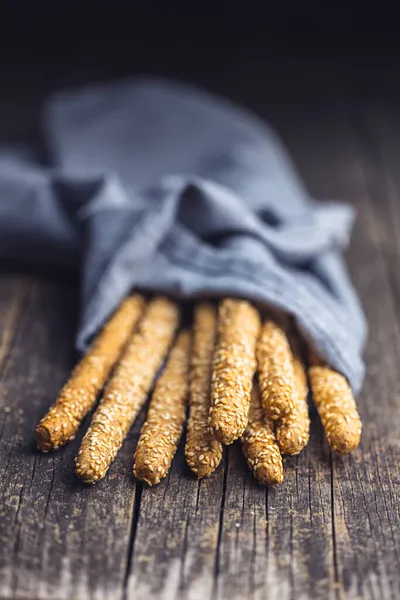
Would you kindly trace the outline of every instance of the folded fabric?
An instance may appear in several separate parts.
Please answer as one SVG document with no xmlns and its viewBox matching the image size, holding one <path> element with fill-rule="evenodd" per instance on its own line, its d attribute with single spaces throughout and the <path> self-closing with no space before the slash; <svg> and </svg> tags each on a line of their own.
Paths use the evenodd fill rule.
<svg viewBox="0 0 400 600">
<path fill-rule="evenodd" d="M 346 376 L 357 394 L 363 381 L 362 353 L 366 332 L 363 314 L 350 282 L 341 255 L 348 241 L 354 215 L 351 207 L 338 203 L 318 203 L 310 198 L 275 134 L 266 124 L 229 103 L 181 85 L 156 80 L 140 79 L 98 86 L 54 97 L 45 107 L 43 115 L 43 141 L 48 152 L 48 164 L 41 164 L 30 149 L 0 151 L 0 258 L 79 268 L 82 275 L 82 314 L 77 339 L 78 349 L 84 350 L 94 334 L 131 289 L 165 293 L 180 298 L 238 296 L 293 313 L 302 332 L 329 363 Z"/>
</svg>

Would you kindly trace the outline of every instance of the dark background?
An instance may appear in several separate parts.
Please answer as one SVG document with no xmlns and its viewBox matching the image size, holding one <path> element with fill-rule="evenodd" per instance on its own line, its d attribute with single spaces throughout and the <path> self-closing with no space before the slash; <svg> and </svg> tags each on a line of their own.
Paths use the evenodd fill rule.
<svg viewBox="0 0 400 600">
<path fill-rule="evenodd" d="M 314 104 L 319 96 L 330 97 L 326 86 L 334 88 L 338 78 L 346 78 L 349 87 L 358 94 L 372 94 L 389 90 L 393 100 L 397 99 L 398 18 L 391 3 L 329 2 L 223 2 L 135 1 L 131 2 L 25 1 L 9 0 L 1 3 L 0 34 L 0 140 L 34 134 L 40 105 L 49 92 L 59 88 L 138 73 L 154 73 L 191 81 L 226 95 L 264 115 L 267 106 L 294 107 L 297 102 Z"/>
</svg>

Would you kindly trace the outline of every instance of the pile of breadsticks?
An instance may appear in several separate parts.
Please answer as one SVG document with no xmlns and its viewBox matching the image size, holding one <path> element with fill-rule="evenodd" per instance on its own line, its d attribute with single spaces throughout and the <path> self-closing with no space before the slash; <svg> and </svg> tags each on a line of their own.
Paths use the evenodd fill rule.
<svg viewBox="0 0 400 600">
<path fill-rule="evenodd" d="M 282 455 L 297 455 L 308 443 L 310 423 L 307 400 L 309 380 L 315 403 L 330 445 L 337 453 L 346 453 L 356 448 L 360 440 L 361 422 L 351 390 L 345 378 L 321 362 L 313 355 L 304 356 L 304 348 L 289 319 L 262 319 L 258 310 L 247 301 L 227 298 L 221 301 L 218 310 L 210 303 L 199 303 L 194 307 L 193 330 L 179 330 L 181 312 L 177 303 L 162 296 L 147 300 L 137 293 L 126 299 L 95 339 L 87 353 L 74 370 L 56 402 L 36 427 L 36 438 L 39 449 L 45 452 L 56 449 L 73 439 L 83 419 L 94 406 L 100 393 L 101 397 L 76 457 L 76 473 L 86 483 L 95 483 L 104 477 L 153 387 L 152 395 L 134 456 L 133 469 L 134 476 L 150 485 L 157 484 L 168 473 L 188 415 L 185 454 L 188 466 L 198 478 L 210 476 L 220 463 L 224 446 L 240 438 L 248 465 L 259 482 L 266 485 L 282 483 L 283 477 Z M 165 363 L 161 375 L 154 381 Z"/>
</svg>

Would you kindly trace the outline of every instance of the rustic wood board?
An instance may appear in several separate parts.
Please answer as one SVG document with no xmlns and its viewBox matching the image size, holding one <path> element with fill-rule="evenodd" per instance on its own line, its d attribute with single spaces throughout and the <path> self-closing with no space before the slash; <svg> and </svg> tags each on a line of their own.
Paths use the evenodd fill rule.
<svg viewBox="0 0 400 600">
<path fill-rule="evenodd" d="M 104 482 L 90 488 L 79 483 L 73 475 L 73 461 L 80 439 L 53 455 L 40 455 L 33 446 L 33 428 L 61 386 L 74 362 L 73 339 L 77 315 L 77 290 L 74 284 L 46 277 L 5 273 L 0 278 L 0 598 L 6 600 L 89 600 L 146 598 L 153 600 L 309 599 L 389 600 L 400 596 L 400 524 L 399 520 L 400 382 L 400 173 L 400 121 L 395 100 L 365 85 L 362 97 L 353 84 L 350 67 L 338 75 L 331 64 L 323 71 L 318 60 L 302 66 L 283 61 L 273 74 L 281 86 L 279 94 L 256 82 L 243 54 L 240 91 L 237 86 L 235 69 L 224 73 L 223 90 L 270 119 L 284 138 L 312 195 L 321 199 L 342 198 L 354 204 L 359 214 L 347 260 L 371 327 L 366 353 L 367 377 L 359 402 L 364 425 L 361 448 L 351 456 L 342 458 L 331 455 L 316 415 L 309 446 L 299 457 L 286 461 L 284 486 L 267 491 L 253 481 L 237 446 L 230 447 L 213 478 L 199 483 L 190 476 L 180 448 L 169 477 L 153 490 L 136 483 L 131 476 L 132 457 L 140 423 L 135 426 Z"/>
</svg>

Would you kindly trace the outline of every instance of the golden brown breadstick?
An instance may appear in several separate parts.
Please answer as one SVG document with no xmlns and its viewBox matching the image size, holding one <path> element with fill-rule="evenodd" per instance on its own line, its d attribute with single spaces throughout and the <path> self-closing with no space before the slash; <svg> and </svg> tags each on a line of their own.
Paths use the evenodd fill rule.
<svg viewBox="0 0 400 600">
<path fill-rule="evenodd" d="M 253 387 L 250 409 L 248 425 L 242 437 L 242 449 L 249 466 L 257 480 L 263 485 L 271 485 L 283 483 L 283 466 L 281 454 L 276 439 L 274 431 L 274 422 L 265 415 L 261 405 L 259 392 L 256 386 Z"/>
<path fill-rule="evenodd" d="M 309 370 L 310 382 L 314 401 L 330 445 L 338 454 L 344 454 L 352 451 L 359 445 L 362 427 L 361 421 L 353 394 L 345 377 L 326 365 L 319 362 L 315 357 L 311 357 L 312 365 Z"/>
<path fill-rule="evenodd" d="M 191 360 L 189 406 L 190 410 L 187 426 L 187 433 L 185 449 L 185 454 L 188 465 L 198 478 L 209 477 L 219 464 L 222 457 L 222 446 L 220 442 L 214 439 L 208 429 L 208 416 L 210 405 L 210 391 L 212 363 L 217 330 L 217 312 L 213 305 L 206 303 L 196 305 L 194 317 L 194 335 L 192 356 Z"/>
<path fill-rule="evenodd" d="M 292 412 L 294 408 L 293 388 L 294 384 L 294 379 L 292 357 L 290 346 L 284 329 L 271 320 L 266 320 L 261 327 L 261 331 L 257 346 L 257 361 L 260 390 L 262 405 L 267 416 L 275 420 L 280 419 Z"/>
<path fill-rule="evenodd" d="M 165 298 L 158 297 L 150 302 L 137 331 L 133 336 L 105 390 L 102 400 L 94 414 L 89 428 L 82 442 L 76 461 L 76 472 L 86 483 L 93 483 L 103 478 L 121 446 L 130 428 L 146 398 L 157 372 L 160 367 L 173 339 L 179 320 L 179 308 L 175 303 Z"/>
<path fill-rule="evenodd" d="M 56 402 L 36 427 L 36 439 L 38 447 L 45 452 L 56 449 L 73 439 L 83 419 L 95 404 L 97 396 L 104 385 L 111 370 L 118 359 L 133 330 L 144 310 L 145 302 L 141 296 L 135 294 L 126 299 L 97 336 L 86 354 L 74 369 L 68 381 L 64 386 Z"/>
<path fill-rule="evenodd" d="M 301 356 L 298 340 L 292 335 L 291 343 L 292 341 L 294 385 L 293 393 L 294 407 L 293 411 L 277 422 L 276 431 L 277 442 L 282 453 L 289 455 L 296 455 L 306 446 L 309 440 L 310 424 L 309 412 L 307 398 L 308 394 L 307 375 Z"/>
<path fill-rule="evenodd" d="M 145 422 L 142 428 L 134 457 L 133 473 L 139 480 L 143 480 L 151 486 L 160 482 L 167 474 L 177 449 L 185 421 L 186 413 L 186 406 L 189 384 L 188 380 L 191 337 L 189 331 L 184 331 L 179 334 L 176 342 L 172 349 L 166 366 L 155 387 Z"/>
<path fill-rule="evenodd" d="M 219 310 L 218 338 L 213 363 L 211 403 L 208 422 L 210 431 L 217 440 L 224 444 L 231 444 L 241 436 L 247 425 L 253 378 L 256 366 L 255 355 L 255 348 L 260 326 L 259 313 L 252 305 L 245 301 L 233 299 L 226 299 L 221 302 Z"/>
</svg>

